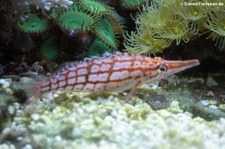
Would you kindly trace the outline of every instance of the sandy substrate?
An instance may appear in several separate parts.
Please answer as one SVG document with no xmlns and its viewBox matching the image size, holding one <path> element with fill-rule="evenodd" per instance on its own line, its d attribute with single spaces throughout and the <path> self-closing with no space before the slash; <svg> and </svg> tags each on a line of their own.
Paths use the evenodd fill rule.
<svg viewBox="0 0 225 149">
<path fill-rule="evenodd" d="M 132 149 L 204 149 L 221 149 L 225 148 L 225 119 L 220 117 L 210 121 L 206 120 L 195 113 L 191 113 L 186 110 L 188 106 L 183 106 L 190 102 L 183 102 L 183 100 L 194 100 L 193 87 L 189 84 L 191 81 L 185 85 L 180 86 L 178 85 L 172 89 L 163 89 L 156 84 L 150 87 L 146 85 L 140 88 L 136 95 L 129 101 L 125 103 L 123 94 L 100 95 L 93 97 L 88 96 L 81 93 L 65 94 L 58 95 L 57 93 L 49 94 L 41 101 L 37 102 L 31 113 L 25 113 L 22 106 L 15 102 L 11 108 L 16 114 L 9 126 L 4 128 L 1 134 L 1 143 L 0 148 L 4 149 L 23 148 L 27 149 L 34 148 L 52 148 L 56 149 L 65 148 L 93 149 L 98 148 L 123 149 L 127 148 Z M 154 92 L 165 96 L 170 102 L 168 107 L 154 111 L 147 101 L 140 98 L 147 96 L 149 92 Z M 202 103 L 202 106 L 211 108 L 215 113 L 223 113 L 218 104 L 213 103 L 213 93 L 207 98 L 203 98 L 195 103 Z M 213 109 L 210 104 L 215 106 Z"/>
</svg>

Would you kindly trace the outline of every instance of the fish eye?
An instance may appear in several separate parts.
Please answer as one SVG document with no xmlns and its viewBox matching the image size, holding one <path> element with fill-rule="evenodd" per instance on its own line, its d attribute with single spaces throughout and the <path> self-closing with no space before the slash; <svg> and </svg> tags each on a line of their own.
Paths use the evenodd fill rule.
<svg viewBox="0 0 225 149">
<path fill-rule="evenodd" d="M 167 66 L 162 64 L 161 63 L 158 67 L 158 72 L 161 73 L 168 71 L 167 70 Z"/>
</svg>

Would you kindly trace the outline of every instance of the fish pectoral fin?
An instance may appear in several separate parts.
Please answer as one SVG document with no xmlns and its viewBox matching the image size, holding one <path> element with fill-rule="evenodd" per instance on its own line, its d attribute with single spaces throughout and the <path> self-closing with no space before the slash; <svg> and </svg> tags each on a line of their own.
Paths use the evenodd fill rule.
<svg viewBox="0 0 225 149">
<path fill-rule="evenodd" d="M 129 102 L 128 101 L 134 94 L 137 88 L 137 86 L 134 86 L 125 97 L 125 102 Z"/>
</svg>

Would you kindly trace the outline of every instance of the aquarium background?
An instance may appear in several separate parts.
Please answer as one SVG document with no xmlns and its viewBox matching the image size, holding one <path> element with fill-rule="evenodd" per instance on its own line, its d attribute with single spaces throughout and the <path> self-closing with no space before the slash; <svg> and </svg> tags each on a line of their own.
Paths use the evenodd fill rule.
<svg viewBox="0 0 225 149">
<path fill-rule="evenodd" d="M 213 148 L 223 149 L 225 138 L 224 130 L 225 126 L 225 45 L 225 2 L 217 0 L 194 0 L 188 1 L 180 0 L 54 0 L 9 0 L 0 2 L 0 44 L 0 148 L 7 149 L 22 148 L 26 149 L 35 148 L 141 148 L 159 148 L 168 149 L 172 148 L 203 149 Z M 104 94 L 88 94 L 81 92 L 51 92 L 39 98 L 32 108 L 27 110 L 28 100 L 27 91 L 29 87 L 21 87 L 21 84 L 34 80 L 42 80 L 50 77 L 63 67 L 70 62 L 81 61 L 97 57 L 105 56 L 104 53 L 114 53 L 117 52 L 124 52 L 154 57 L 158 56 L 170 60 L 181 60 L 196 59 L 200 60 L 200 65 L 196 67 L 153 83 L 140 86 L 130 100 L 124 101 L 125 92 Z"/>
</svg>

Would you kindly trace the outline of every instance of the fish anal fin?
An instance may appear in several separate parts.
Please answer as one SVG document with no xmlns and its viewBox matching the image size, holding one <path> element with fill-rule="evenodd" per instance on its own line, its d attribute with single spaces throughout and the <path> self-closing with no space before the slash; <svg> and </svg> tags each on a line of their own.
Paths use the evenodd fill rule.
<svg viewBox="0 0 225 149">
<path fill-rule="evenodd" d="M 134 94 L 137 88 L 137 86 L 134 86 L 125 97 L 125 102 L 128 102 L 129 98 L 130 100 L 131 98 Z"/>
<path fill-rule="evenodd" d="M 52 75 L 52 76 L 56 76 L 64 72 L 70 68 L 72 67 L 76 67 L 78 65 L 82 63 L 78 61 L 76 62 L 66 62 L 58 66 L 58 67 Z"/>
</svg>

